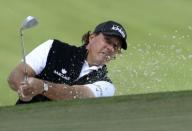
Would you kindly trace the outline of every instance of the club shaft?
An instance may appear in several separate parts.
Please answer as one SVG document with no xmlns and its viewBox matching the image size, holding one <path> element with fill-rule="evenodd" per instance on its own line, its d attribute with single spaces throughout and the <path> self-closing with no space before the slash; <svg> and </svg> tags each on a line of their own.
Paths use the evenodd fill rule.
<svg viewBox="0 0 192 131">
<path fill-rule="evenodd" d="M 27 81 L 28 77 L 27 74 L 27 70 L 26 65 L 27 67 L 26 62 L 26 56 L 25 58 L 26 55 L 24 45 L 23 32 L 21 28 L 20 33 L 20 41 L 22 54 L 24 66 L 24 81 Z"/>
</svg>

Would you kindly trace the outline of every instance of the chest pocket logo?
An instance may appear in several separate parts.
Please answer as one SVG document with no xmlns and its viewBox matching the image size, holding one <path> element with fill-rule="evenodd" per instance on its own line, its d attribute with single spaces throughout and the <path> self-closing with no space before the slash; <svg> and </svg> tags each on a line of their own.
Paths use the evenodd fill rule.
<svg viewBox="0 0 192 131">
<path fill-rule="evenodd" d="M 55 69 L 53 73 L 60 77 L 61 77 L 66 80 L 70 80 L 71 78 L 66 76 L 67 71 L 65 70 L 67 69 L 62 68 L 61 71 L 62 72 L 60 72 L 56 70 Z"/>
</svg>

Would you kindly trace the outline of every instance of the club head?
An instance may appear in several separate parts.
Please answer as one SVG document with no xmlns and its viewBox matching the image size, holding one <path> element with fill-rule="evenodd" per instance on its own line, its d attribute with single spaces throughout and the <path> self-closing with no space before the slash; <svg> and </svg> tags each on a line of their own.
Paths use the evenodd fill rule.
<svg viewBox="0 0 192 131">
<path fill-rule="evenodd" d="M 39 23 L 38 22 L 36 18 L 32 16 L 28 16 L 23 22 L 20 29 L 22 30 L 30 28 L 35 26 Z"/>
</svg>

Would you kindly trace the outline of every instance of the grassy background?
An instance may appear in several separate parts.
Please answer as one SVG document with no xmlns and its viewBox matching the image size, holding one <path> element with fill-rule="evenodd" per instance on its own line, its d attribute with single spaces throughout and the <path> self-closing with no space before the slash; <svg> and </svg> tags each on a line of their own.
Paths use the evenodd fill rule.
<svg viewBox="0 0 192 131">
<path fill-rule="evenodd" d="M 15 1 L 9 0 L 0 0 L 0 10 L 1 14 L 0 35 L 1 36 L 0 45 L 0 106 L 9 105 L 13 105 L 18 96 L 8 87 L 6 80 L 9 73 L 21 59 L 21 51 L 18 31 L 21 23 L 24 18 L 29 15 L 36 16 L 39 21 L 39 26 L 31 30 L 25 31 L 25 46 L 28 52 L 45 40 L 55 38 L 77 45 L 81 45 L 81 36 L 89 30 L 92 30 L 99 23 L 106 20 L 115 20 L 123 24 L 127 30 L 129 43 L 128 50 L 118 57 L 116 61 L 112 61 L 109 67 L 109 74 L 117 87 L 116 95 L 138 94 L 142 93 L 159 92 L 182 90 L 191 90 L 192 80 L 192 28 L 192 1 L 188 0 L 132 0 L 100 0 L 96 1 L 90 0 L 83 0 L 79 1 L 73 0 L 49 0 L 45 1 L 35 0 L 19 0 Z"/>
</svg>

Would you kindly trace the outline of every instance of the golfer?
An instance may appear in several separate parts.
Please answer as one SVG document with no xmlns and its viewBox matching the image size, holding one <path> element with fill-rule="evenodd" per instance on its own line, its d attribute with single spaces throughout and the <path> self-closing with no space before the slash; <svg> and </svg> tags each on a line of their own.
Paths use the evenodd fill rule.
<svg viewBox="0 0 192 131">
<path fill-rule="evenodd" d="M 11 88 L 18 93 L 19 98 L 16 104 L 21 104 L 37 102 L 46 101 L 57 100 L 78 99 L 85 98 L 104 97 L 113 96 L 115 92 L 115 87 L 110 79 L 107 75 L 107 69 L 106 64 L 111 60 L 115 58 L 117 54 L 121 52 L 121 49 L 127 50 L 127 45 L 126 41 L 127 35 L 125 30 L 122 25 L 114 21 L 106 21 L 96 26 L 93 32 L 90 31 L 83 35 L 82 39 L 83 45 L 79 47 L 74 46 L 60 41 L 55 39 L 46 41 L 37 47 L 29 53 L 26 57 L 26 63 L 27 75 L 25 72 L 25 64 L 22 62 L 16 66 L 14 70 L 10 74 L 8 78 L 8 82 Z M 28 79 L 24 79 L 26 74 Z"/>
</svg>

